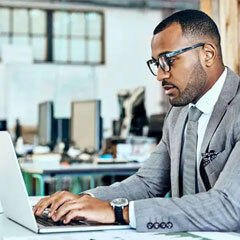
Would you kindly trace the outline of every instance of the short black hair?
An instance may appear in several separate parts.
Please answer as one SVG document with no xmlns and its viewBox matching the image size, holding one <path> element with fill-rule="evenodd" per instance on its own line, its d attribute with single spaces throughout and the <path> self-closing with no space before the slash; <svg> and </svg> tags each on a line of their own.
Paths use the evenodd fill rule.
<svg viewBox="0 0 240 240">
<path fill-rule="evenodd" d="M 208 15 L 201 11 L 197 10 L 187 9 L 189 10 L 185 10 L 177 12 L 171 15 L 158 24 L 154 30 L 153 34 L 155 35 L 156 34 L 162 31 L 172 24 L 175 23 L 179 23 L 182 29 L 182 32 L 184 36 L 195 37 L 198 39 L 200 37 L 206 37 L 210 39 L 215 40 L 214 41 L 219 49 L 219 53 L 221 57 L 221 48 L 220 44 L 221 42 L 221 38 L 216 24 Z"/>
</svg>

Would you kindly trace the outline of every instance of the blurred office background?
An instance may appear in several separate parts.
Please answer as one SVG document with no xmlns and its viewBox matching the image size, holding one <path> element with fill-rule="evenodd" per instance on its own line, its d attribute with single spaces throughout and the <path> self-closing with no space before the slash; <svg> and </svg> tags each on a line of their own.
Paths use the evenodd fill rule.
<svg viewBox="0 0 240 240">
<path fill-rule="evenodd" d="M 199 8 L 199 1 L 138 1 L 134 0 L 120 1 L 66 1 L 6 1 L 2 0 L 0 4 L 0 99 L 0 119 L 7 119 L 9 129 L 14 128 L 17 118 L 23 126 L 38 126 L 38 113 L 37 106 L 41 102 L 50 100 L 54 102 L 55 117 L 70 118 L 70 102 L 76 100 L 100 99 L 102 103 L 102 115 L 104 119 L 104 136 L 112 135 L 111 122 L 119 117 L 119 109 L 117 97 L 117 92 L 122 89 L 133 89 L 139 86 L 146 86 L 146 110 L 148 116 L 155 113 L 165 112 L 168 106 L 160 85 L 149 72 L 146 62 L 151 56 L 151 50 L 150 46 L 153 29 L 162 19 L 174 11 L 185 8 Z"/>
<path fill-rule="evenodd" d="M 153 30 L 158 23 L 173 12 L 184 9 L 201 9 L 211 16 L 216 22 L 222 36 L 222 45 L 225 64 L 239 73 L 239 52 L 235 49 L 240 49 L 239 38 L 239 15 L 240 4 L 238 0 L 223 1 L 219 0 L 126 0 L 122 1 L 112 0 L 0 0 L 0 130 L 7 129 L 11 132 L 16 145 L 18 137 L 22 137 L 20 144 L 32 144 L 24 149 L 18 146 L 18 156 L 22 157 L 36 148 L 40 152 L 46 151 L 37 147 L 40 145 L 49 147 L 51 151 L 60 151 L 55 146 L 63 141 L 67 148 L 61 148 L 60 154 L 65 154 L 72 147 L 88 154 L 110 155 L 116 157 L 116 145 L 119 144 L 118 151 L 124 153 L 129 152 L 128 146 L 140 141 L 152 145 L 151 137 L 157 143 L 161 137 L 161 132 L 164 115 L 169 107 L 168 99 L 164 95 L 161 85 L 149 71 L 146 62 L 151 56 L 151 41 Z M 141 161 L 147 158 L 144 154 L 145 148 L 137 156 Z M 86 146 L 91 142 L 90 151 L 86 151 Z M 88 142 L 83 143 L 81 139 L 87 139 Z M 144 138 L 134 140 L 135 136 Z M 151 148 L 146 148 L 147 153 Z M 84 155 L 85 160 L 89 158 Z"/>
</svg>

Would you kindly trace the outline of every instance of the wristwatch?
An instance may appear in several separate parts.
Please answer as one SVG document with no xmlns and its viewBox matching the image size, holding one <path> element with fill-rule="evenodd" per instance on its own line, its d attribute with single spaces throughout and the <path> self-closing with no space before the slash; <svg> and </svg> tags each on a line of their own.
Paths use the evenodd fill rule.
<svg viewBox="0 0 240 240">
<path fill-rule="evenodd" d="M 115 213 L 115 223 L 118 224 L 126 224 L 126 223 L 123 217 L 123 211 L 124 207 L 128 206 L 129 202 L 128 199 L 124 198 L 119 198 L 112 200 L 110 203 L 110 204 L 113 208 Z"/>
</svg>

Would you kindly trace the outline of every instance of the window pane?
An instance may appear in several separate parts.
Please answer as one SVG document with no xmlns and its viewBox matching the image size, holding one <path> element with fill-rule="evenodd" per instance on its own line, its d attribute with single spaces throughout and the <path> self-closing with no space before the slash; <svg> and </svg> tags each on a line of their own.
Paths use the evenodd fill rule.
<svg viewBox="0 0 240 240">
<path fill-rule="evenodd" d="M 35 9 L 30 11 L 31 23 L 31 32 L 35 34 L 45 34 L 46 32 L 46 12 L 41 10 Z"/>
<path fill-rule="evenodd" d="M 2 48 L 5 44 L 9 44 L 9 37 L 5 36 L 0 36 L 0 56 L 2 53 Z"/>
<path fill-rule="evenodd" d="M 101 61 L 101 41 L 99 40 L 89 40 L 88 43 L 88 61 L 91 63 L 100 63 Z"/>
<path fill-rule="evenodd" d="M 27 36 L 13 36 L 12 39 L 12 43 L 16 45 L 29 45 L 29 37 Z"/>
<path fill-rule="evenodd" d="M 88 13 L 86 14 L 88 30 L 87 29 L 88 35 L 88 36 L 93 37 L 101 37 L 101 30 L 102 32 L 101 25 L 101 15 L 97 13 L 91 12 L 93 13 Z"/>
<path fill-rule="evenodd" d="M 61 39 L 55 38 L 53 42 L 54 46 L 54 50 L 53 57 L 54 61 L 67 61 L 68 59 L 68 43 L 67 39 Z"/>
<path fill-rule="evenodd" d="M 84 39 L 72 39 L 70 43 L 71 49 L 71 61 L 76 62 L 83 62 L 87 60 L 85 58 L 86 54 L 85 56 L 86 47 L 86 43 Z"/>
<path fill-rule="evenodd" d="M 13 32 L 16 33 L 23 33 L 27 34 L 28 32 L 28 11 L 25 9 L 14 9 L 13 12 Z"/>
<path fill-rule="evenodd" d="M 69 20 L 69 14 L 65 12 L 55 12 L 54 15 L 54 22 L 53 24 L 54 36 L 66 36 L 68 34 Z"/>
<path fill-rule="evenodd" d="M 5 32 L 9 32 L 10 30 L 10 11 L 11 10 L 2 8 L 1 10 L 0 8 L 0 33 Z"/>
<path fill-rule="evenodd" d="M 46 38 L 44 37 L 33 37 L 32 40 L 33 53 L 34 59 L 35 60 L 43 61 L 46 60 Z"/>
<path fill-rule="evenodd" d="M 71 35 L 78 36 L 84 36 L 85 34 L 85 20 L 84 13 L 72 13 L 71 16 Z"/>
</svg>

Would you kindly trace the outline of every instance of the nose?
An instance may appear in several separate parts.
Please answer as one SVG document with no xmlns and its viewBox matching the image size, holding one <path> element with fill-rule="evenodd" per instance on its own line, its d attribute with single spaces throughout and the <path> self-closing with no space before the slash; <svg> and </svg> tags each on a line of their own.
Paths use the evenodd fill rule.
<svg viewBox="0 0 240 240">
<path fill-rule="evenodd" d="M 168 79 L 170 76 L 170 72 L 163 71 L 161 67 L 158 67 L 157 75 L 157 79 L 158 81 L 162 81 L 164 79 Z"/>
</svg>

